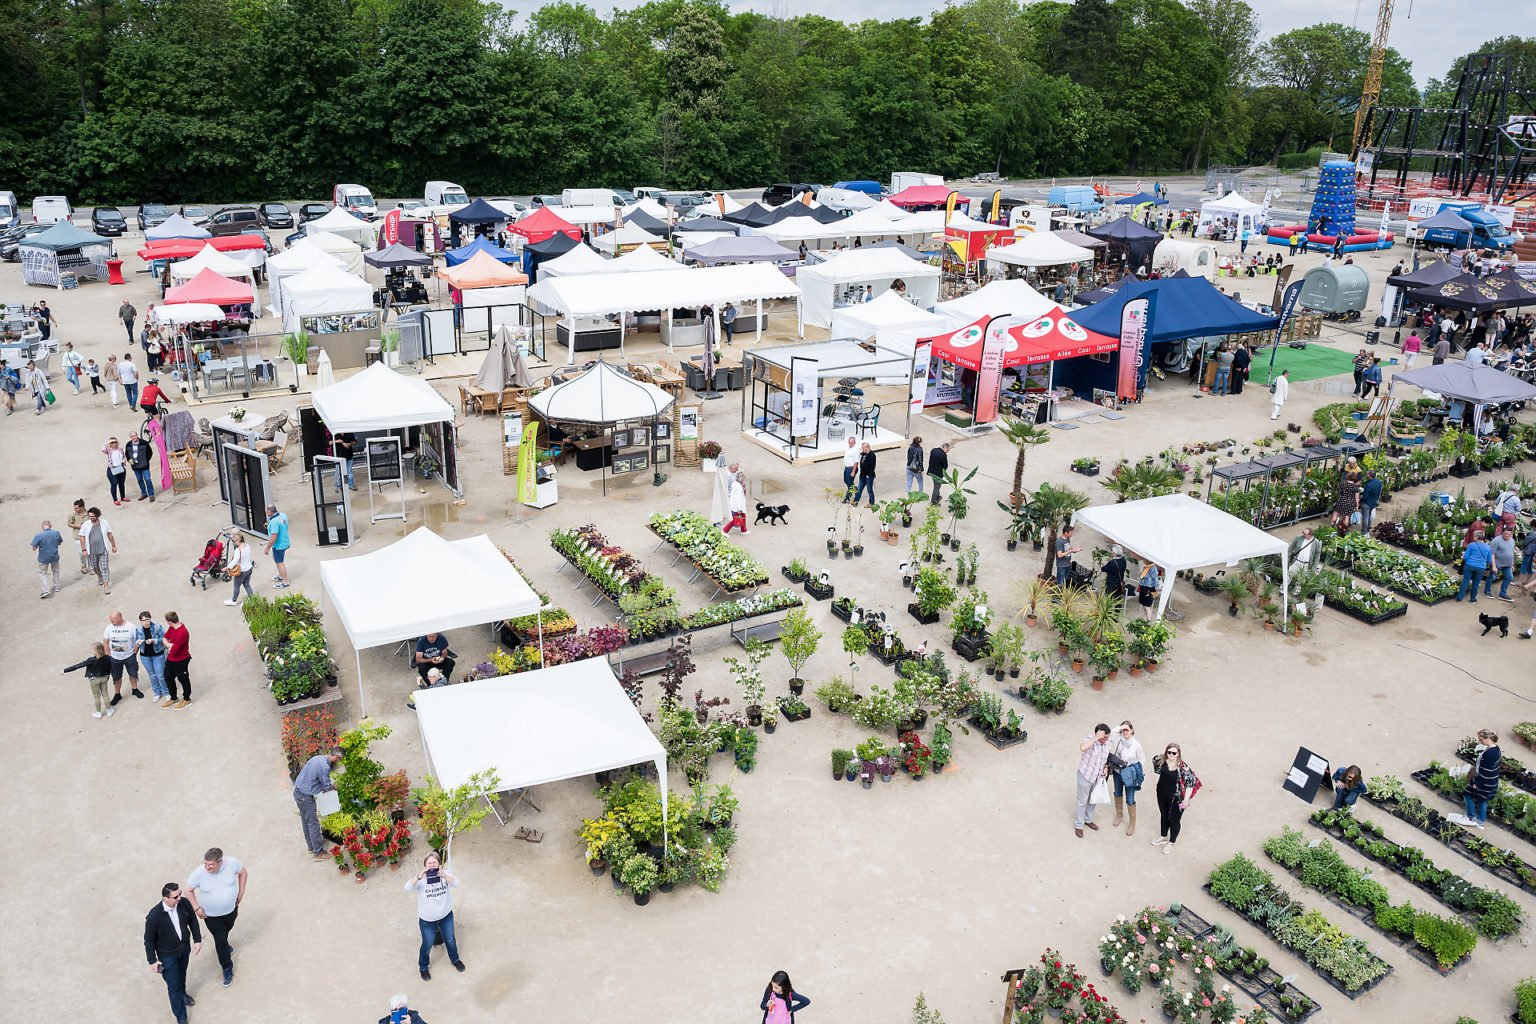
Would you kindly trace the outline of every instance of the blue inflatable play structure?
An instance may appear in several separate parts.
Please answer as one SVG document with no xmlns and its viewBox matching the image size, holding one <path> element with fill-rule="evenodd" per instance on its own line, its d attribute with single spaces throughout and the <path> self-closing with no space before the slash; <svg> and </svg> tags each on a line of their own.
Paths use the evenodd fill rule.
<svg viewBox="0 0 1536 1024">
<path fill-rule="evenodd" d="M 1332 251 L 1339 237 L 1344 237 L 1343 252 L 1370 251 L 1389 248 L 1394 244 L 1395 237 L 1392 232 L 1356 231 L 1356 165 L 1351 161 L 1337 160 L 1328 162 L 1322 166 L 1307 225 L 1269 226 L 1266 239 L 1272 244 L 1289 247 L 1292 235 L 1302 234 L 1302 251 Z"/>
</svg>

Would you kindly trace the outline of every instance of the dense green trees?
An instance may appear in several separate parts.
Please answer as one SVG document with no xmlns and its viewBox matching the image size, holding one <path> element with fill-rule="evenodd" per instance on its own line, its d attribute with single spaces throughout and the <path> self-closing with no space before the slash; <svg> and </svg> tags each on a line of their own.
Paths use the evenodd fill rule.
<svg viewBox="0 0 1536 1024">
<path fill-rule="evenodd" d="M 363 181 L 381 195 L 417 196 L 428 178 L 457 179 L 474 195 L 539 191 L 570 185 L 728 186 L 780 180 L 886 179 L 892 170 L 921 169 L 958 177 L 989 169 L 1016 176 L 1153 173 L 1215 162 L 1259 162 L 1317 144 L 1345 145 L 1364 70 L 1368 37 L 1341 25 L 1310 26 L 1261 42 L 1247 0 L 965 0 L 938 7 L 930 18 L 847 24 L 812 15 L 786 19 L 730 11 L 722 0 L 658 0 L 604 17 L 575 2 L 549 3 L 522 19 L 485 0 L 0 0 L 0 185 L 23 195 L 61 191 L 82 202 L 207 201 L 325 195 L 336 181 Z M 1416 95 L 1406 62 L 1390 53 L 1384 94 L 1391 103 L 1411 103 Z M 1536 73 L 1536 41 L 1513 38 L 1488 44 L 1519 55 L 1522 78 Z"/>
</svg>

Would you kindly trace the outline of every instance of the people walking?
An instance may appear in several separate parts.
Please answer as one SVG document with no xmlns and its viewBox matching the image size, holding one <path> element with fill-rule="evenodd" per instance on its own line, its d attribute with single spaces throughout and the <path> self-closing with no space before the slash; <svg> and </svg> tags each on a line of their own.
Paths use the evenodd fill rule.
<svg viewBox="0 0 1536 1024">
<path fill-rule="evenodd" d="M 760 1008 L 763 1013 L 762 1024 L 794 1024 L 795 1014 L 809 1005 L 810 1000 L 794 989 L 789 975 L 782 969 L 773 974 L 760 1002 Z"/>
<path fill-rule="evenodd" d="M 287 552 L 290 546 L 288 517 L 279 511 L 275 505 L 268 505 L 266 511 L 268 518 L 267 526 L 269 537 L 264 553 L 271 554 L 278 573 L 272 579 L 277 588 L 286 588 L 290 586 L 288 571 L 285 561 Z"/>
<path fill-rule="evenodd" d="M 1095 726 L 1093 735 L 1080 742 L 1080 757 L 1075 778 L 1076 787 L 1074 821 L 1074 833 L 1079 838 L 1083 837 L 1085 828 L 1095 831 L 1099 828 L 1092 820 L 1094 809 L 1092 798 L 1096 786 L 1105 785 L 1107 766 L 1110 749 L 1109 742 L 1111 730 L 1107 724 L 1100 723 Z"/>
<path fill-rule="evenodd" d="M 1352 373 L 1353 383 L 1352 396 L 1363 397 L 1364 376 L 1369 360 L 1368 351 L 1364 348 L 1360 348 L 1352 361 Z"/>
<path fill-rule="evenodd" d="M 101 368 L 94 359 L 88 359 L 85 369 L 85 373 L 91 386 L 91 394 L 103 393 L 107 390 L 101 379 Z"/>
<path fill-rule="evenodd" d="M 1488 542 L 1491 558 L 1488 570 L 1484 578 L 1484 596 L 1492 596 L 1492 589 L 1496 578 L 1500 584 L 1499 600 L 1509 601 L 1509 587 L 1513 580 L 1516 552 L 1512 527 L 1502 524 L 1496 528 L 1496 532 L 1492 540 Z"/>
<path fill-rule="evenodd" d="M 36 320 L 39 330 L 44 341 L 50 340 L 53 328 L 61 325 L 46 301 L 40 301 L 32 310 L 32 314 Z"/>
<path fill-rule="evenodd" d="M 138 640 L 136 627 L 127 624 L 121 611 L 112 611 L 109 616 L 109 621 L 103 632 L 102 638 L 111 659 L 110 672 L 114 693 L 110 703 L 114 706 L 121 701 L 121 689 L 123 674 L 127 675 L 130 681 L 130 690 L 133 696 L 141 699 L 145 696 L 139 688 Z"/>
<path fill-rule="evenodd" d="M 867 492 L 868 508 L 873 509 L 875 505 L 875 483 L 877 455 L 866 441 L 861 447 L 859 456 L 857 485 L 853 498 L 853 504 L 857 506 L 861 496 Z"/>
<path fill-rule="evenodd" d="M 931 504 L 938 504 L 943 481 L 949 469 L 948 454 L 953 444 L 949 442 L 930 448 L 927 471 L 928 475 L 933 481 L 932 485 Z"/>
<path fill-rule="evenodd" d="M 1289 574 L 1294 577 L 1309 570 L 1317 560 L 1319 545 L 1311 528 L 1306 526 L 1291 542 L 1288 549 Z"/>
<path fill-rule="evenodd" d="M 111 437 L 101 451 L 106 461 L 106 472 L 109 483 L 110 496 L 115 506 L 119 507 L 126 502 L 126 489 L 125 485 L 128 462 L 126 451 L 121 447 L 116 437 Z"/>
<path fill-rule="evenodd" d="M 92 506 L 86 511 L 86 519 L 80 528 L 78 534 L 81 552 L 88 571 L 96 575 L 104 594 L 110 594 L 110 554 L 117 554 L 115 538 L 109 522 L 102 518 L 99 508 Z"/>
<path fill-rule="evenodd" d="M 113 408 L 117 408 L 119 403 L 118 396 L 118 387 L 120 383 L 119 372 L 119 365 L 115 355 L 109 355 L 106 364 L 102 367 L 101 376 L 105 382 Z"/>
<path fill-rule="evenodd" d="M 724 344 L 728 346 L 733 345 L 735 320 L 737 316 L 737 310 L 733 303 L 728 301 L 721 310 L 720 319 L 725 340 Z"/>
<path fill-rule="evenodd" d="M 125 327 L 129 344 L 134 343 L 134 324 L 138 314 L 136 309 L 129 300 L 124 299 L 120 305 L 117 315 Z"/>
<path fill-rule="evenodd" d="M 844 486 L 844 492 L 843 503 L 848 503 L 852 501 L 856 483 L 860 457 L 859 443 L 855 437 L 849 435 L 843 455 L 843 466 L 842 475 Z"/>
<path fill-rule="evenodd" d="M 47 377 L 45 372 L 36 366 L 35 361 L 29 360 L 27 364 L 24 380 L 26 386 L 34 401 L 35 408 L 34 415 L 40 415 L 47 410 L 50 391 Z"/>
<path fill-rule="evenodd" d="M 1110 751 L 1119 762 L 1118 768 L 1112 759 L 1110 766 L 1113 783 L 1115 814 L 1112 825 L 1117 828 L 1121 823 L 1123 815 L 1128 815 L 1126 836 L 1133 836 L 1137 822 L 1136 794 L 1145 781 L 1145 753 L 1135 734 L 1134 726 L 1127 720 L 1120 723 L 1117 736 Z"/>
<path fill-rule="evenodd" d="M 124 354 L 117 367 L 119 380 L 123 387 L 128 408 L 132 410 L 136 408 L 138 403 L 139 379 L 138 370 L 132 359 L 132 352 Z"/>
<path fill-rule="evenodd" d="M 1483 829 L 1487 820 L 1488 804 L 1497 791 L 1502 772 L 1501 765 L 1502 756 L 1496 732 L 1484 729 L 1477 733 L 1476 758 L 1468 776 L 1468 783 L 1463 795 L 1465 815 L 1448 815 L 1449 820 L 1465 826 Z"/>
<path fill-rule="evenodd" d="M 1164 854 L 1171 853 L 1179 838 L 1183 813 L 1203 784 L 1183 759 L 1180 745 L 1171 742 L 1165 748 L 1164 752 L 1153 759 L 1154 772 L 1158 777 L 1156 793 L 1160 819 L 1160 838 L 1153 841 L 1153 846 L 1164 846 Z"/>
<path fill-rule="evenodd" d="M 1272 409 L 1270 419 L 1275 421 L 1280 418 L 1282 409 L 1288 397 L 1289 379 L 1289 369 L 1281 371 L 1278 377 L 1271 383 L 1271 405 Z"/>
<path fill-rule="evenodd" d="M 233 534 L 225 568 L 225 574 L 232 582 L 231 597 L 223 603 L 227 606 L 238 606 L 240 602 L 239 598 L 241 587 L 245 589 L 247 596 L 255 597 L 250 581 L 254 566 L 254 559 L 249 545 L 241 533 L 237 531 Z"/>
<path fill-rule="evenodd" d="M 67 523 L 70 537 L 78 537 L 80 529 L 87 520 L 87 509 L 83 499 L 75 499 Z M 82 549 L 79 560 L 79 567 L 81 574 L 89 574 L 91 570 L 88 565 L 86 555 Z"/>
<path fill-rule="evenodd" d="M 154 503 L 156 495 L 151 475 L 151 465 L 153 448 L 146 439 L 140 438 L 137 432 L 130 432 L 128 441 L 122 450 L 127 465 L 132 468 L 140 491 L 139 501 L 148 500 Z M 126 494 L 123 499 L 126 503 Z"/>
<path fill-rule="evenodd" d="M 144 930 L 144 947 L 150 969 L 161 976 L 166 985 L 171 1011 L 177 1024 L 187 1024 L 187 1006 L 195 1005 L 195 999 L 186 992 L 186 978 L 191 956 L 200 954 L 202 936 L 197 917 L 190 906 L 183 901 L 179 884 L 169 881 L 162 888 L 162 898 L 147 912 Z"/>
<path fill-rule="evenodd" d="M 53 528 L 50 521 L 44 519 L 39 530 L 31 539 L 30 546 L 36 553 L 37 564 L 40 584 L 40 599 L 47 599 L 60 590 L 61 583 L 59 570 L 60 562 L 59 550 L 63 542 L 61 534 Z"/>
<path fill-rule="evenodd" d="M 75 351 L 72 342 L 66 342 L 61 354 L 66 378 L 73 388 L 73 394 L 79 395 L 81 386 L 81 373 L 84 363 L 82 357 Z"/>
<path fill-rule="evenodd" d="M 1471 540 L 1464 546 L 1462 581 L 1455 599 L 1459 603 L 1470 593 L 1472 603 L 1477 603 L 1479 587 L 1492 562 L 1492 552 L 1481 529 L 1475 529 Z"/>
<path fill-rule="evenodd" d="M 1441 365 L 1448 359 L 1451 348 L 1450 337 L 1448 333 L 1442 333 L 1439 339 L 1434 346 L 1432 353 L 1432 365 Z"/>
<path fill-rule="evenodd" d="M 909 495 L 925 490 L 924 479 L 924 451 L 921 437 L 914 437 L 909 444 L 906 454 L 905 471 L 905 493 Z"/>
<path fill-rule="evenodd" d="M 315 861 L 330 861 L 330 856 L 325 850 L 315 803 L 316 795 L 335 789 L 331 776 L 332 767 L 342 761 L 343 749 L 338 746 L 329 751 L 312 756 L 301 769 L 294 782 L 293 797 L 299 811 L 302 829 L 308 850 Z"/>
<path fill-rule="evenodd" d="M 723 528 L 729 521 L 730 517 L 729 499 L 731 486 L 739 470 L 739 463 L 733 462 L 728 465 L 720 465 L 715 468 L 711 506 L 711 522 Z"/>
<path fill-rule="evenodd" d="M 169 611 L 164 615 L 167 625 L 164 636 L 166 646 L 165 679 L 168 697 L 175 702 L 172 707 L 180 710 L 191 703 L 189 665 L 191 657 L 189 651 L 189 632 L 175 611 Z M 181 698 L 177 698 L 178 682 L 181 688 Z"/>
<path fill-rule="evenodd" d="M 1404 364 L 1404 369 L 1411 369 L 1418 355 L 1422 351 L 1423 343 L 1416 329 L 1410 331 L 1409 335 L 1404 341 L 1402 349 Z"/>
<path fill-rule="evenodd" d="M 1072 555 L 1081 551 L 1080 547 L 1075 546 L 1071 543 L 1074 531 L 1072 525 L 1067 525 L 1060 530 L 1057 537 L 1054 550 L 1054 567 L 1056 579 L 1056 584 L 1059 589 L 1065 588 L 1069 579 L 1072 562 Z"/>
<path fill-rule="evenodd" d="M 202 920 L 214 942 L 216 954 L 223 973 L 223 984 L 226 988 L 232 984 L 234 973 L 229 934 L 236 922 L 239 907 L 244 897 L 248 880 L 248 872 L 245 866 L 235 858 L 225 856 L 221 848 L 214 846 L 205 852 L 202 863 L 191 872 L 186 884 L 186 897 L 197 917 Z"/>
<path fill-rule="evenodd" d="M 1382 380 L 1382 372 L 1380 368 L 1380 360 L 1373 356 L 1368 361 L 1362 371 L 1362 384 L 1360 394 L 1361 399 L 1368 399 L 1379 393 Z"/>
<path fill-rule="evenodd" d="M 1103 565 L 1104 583 L 1104 593 L 1122 604 L 1126 595 L 1125 579 L 1128 572 L 1128 564 L 1121 545 L 1112 545 L 1110 550 L 1111 556 Z"/>
<path fill-rule="evenodd" d="M 1383 482 L 1374 469 L 1367 471 L 1366 478 L 1361 488 L 1360 500 L 1361 532 L 1367 534 L 1371 531 L 1375 514 L 1379 505 L 1383 490 Z"/>
<path fill-rule="evenodd" d="M 84 669 L 86 680 L 91 690 L 94 707 L 92 717 L 98 719 L 114 716 L 115 710 L 108 694 L 108 683 L 110 678 L 111 660 L 103 643 L 98 641 L 92 644 L 92 655 L 75 664 L 64 668 L 63 673 Z"/>
<path fill-rule="evenodd" d="M 430 853 L 424 858 L 422 871 L 405 883 L 405 891 L 416 893 L 420 936 L 418 967 L 422 980 L 430 980 L 430 954 L 433 946 L 440 937 L 445 947 L 450 962 L 461 974 L 466 968 L 459 955 L 454 928 L 452 889 L 458 887 L 460 883 L 456 876 L 442 869 L 437 853 Z"/>
<path fill-rule="evenodd" d="M 738 529 L 744 534 L 748 532 L 746 518 L 747 502 L 745 477 L 743 473 L 738 472 L 729 483 L 728 498 L 728 509 L 730 516 L 723 532 L 728 533 L 734 528 Z"/>
<path fill-rule="evenodd" d="M 16 393 L 23 387 L 20 374 L 9 366 L 9 362 L 0 358 L 0 393 L 3 397 L 5 408 L 5 413 L 8 417 L 14 413 Z"/>
</svg>

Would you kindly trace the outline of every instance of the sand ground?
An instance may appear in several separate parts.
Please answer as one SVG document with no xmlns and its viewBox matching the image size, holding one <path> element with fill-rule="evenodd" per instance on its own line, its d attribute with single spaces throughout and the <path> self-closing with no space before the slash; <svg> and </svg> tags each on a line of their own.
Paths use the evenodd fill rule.
<svg viewBox="0 0 1536 1024">
<path fill-rule="evenodd" d="M 1533 717 L 1533 644 L 1478 635 L 1474 609 L 1449 603 L 1372 629 L 1325 609 L 1306 638 L 1284 640 L 1184 589 L 1174 599 L 1186 618 L 1163 671 L 1092 692 L 1084 676 L 1065 717 L 1025 716 L 1029 742 L 999 753 L 975 736 L 957 736 L 955 772 L 914 784 L 904 778 L 870 792 L 828 779 L 828 750 L 863 738 L 852 723 L 823 712 L 764 739 L 757 771 L 744 776 L 718 760 L 715 780 L 731 782 L 743 800 L 731 875 L 719 896 L 689 887 L 638 908 L 584 868 L 575 830 L 598 806 L 588 779 L 540 787 L 542 845 L 517 844 L 510 831 L 489 827 L 456 843 L 459 941 L 469 972 L 417 980 L 412 899 L 389 872 L 358 885 L 305 857 L 279 745 L 279 719 L 237 611 L 185 581 L 206 540 L 225 523 L 206 462 L 198 494 L 108 510 L 120 548 L 109 598 L 66 564 L 64 592 L 40 602 L 26 540 L 45 517 L 62 526 L 74 497 L 106 505 L 98 447 L 135 419 L 55 381 L 60 404 L 43 418 L 21 409 L 5 421 L 3 515 L 11 541 L 2 606 L 18 643 L 7 669 L 4 763 L 11 790 L 0 854 L 12 866 L 0 894 L 29 921 L 0 966 L 9 1019 L 167 1020 L 164 988 L 141 959 L 141 921 L 165 880 L 184 879 L 210 844 L 245 862 L 252 880 L 235 934 L 236 984 L 221 990 L 211 942 L 193 964 L 194 1021 L 368 1021 L 383 1013 L 390 993 L 405 990 L 428 1021 L 470 1024 L 532 1014 L 545 1019 L 753 1020 L 766 976 L 785 967 L 815 1002 L 805 1021 L 902 1020 L 919 991 L 952 1022 L 997 1020 L 1003 969 L 1027 964 L 1048 944 L 1086 966 L 1107 923 L 1146 904 L 1183 899 L 1265 951 L 1339 1022 L 1501 1020 L 1512 1011 L 1511 987 L 1533 964 L 1526 938 L 1482 947 L 1453 979 L 1442 979 L 1313 895 L 1327 916 L 1364 936 L 1397 970 L 1384 985 L 1353 1003 L 1198 891 L 1211 865 L 1305 819 L 1307 809 L 1279 787 L 1297 745 L 1404 777 L 1482 726 L 1500 730 Z M 661 562 L 643 520 L 654 509 L 708 506 L 708 480 L 679 466 L 659 489 L 637 480 L 600 491 L 593 475 L 564 471 L 559 505 L 542 512 L 517 506 L 501 469 L 494 421 L 467 421 L 461 433 L 467 504 L 454 507 L 441 490 L 409 496 L 409 529 L 425 523 L 453 538 L 485 532 L 516 555 L 535 582 L 588 627 L 605 615 L 576 594 L 544 537 L 556 525 L 593 522 L 678 587 L 687 605 L 709 597 Z M 1157 822 L 1149 805 L 1134 839 L 1106 829 L 1077 840 L 1069 827 L 1077 744 L 1098 721 L 1133 720 L 1147 749 L 1177 739 L 1205 782 L 1174 856 L 1149 847 Z M 865 557 L 827 564 L 820 541 L 836 466 L 793 468 L 737 436 L 736 396 L 705 405 L 705 432 L 742 460 L 756 493 L 793 506 L 787 527 L 754 529 L 742 543 L 774 569 L 798 554 L 829 570 L 838 589 L 906 619 L 896 568 L 907 548 L 878 545 L 871 517 Z M 1135 457 L 1194 440 L 1256 437 L 1272 428 L 1262 387 L 1219 400 L 1168 380 L 1123 419 L 1059 433 L 1030 456 L 1027 484 L 1048 480 L 1099 489 L 1067 471 L 1074 456 Z M 113 608 L 133 614 L 177 609 L 192 632 L 194 704 L 178 712 L 128 698 L 112 720 L 92 720 L 85 681 L 58 668 L 83 657 Z M 1018 581 L 1040 567 L 1027 545 L 1007 554 L 994 501 L 1006 493 L 1013 454 L 998 438 L 962 439 L 924 421 L 924 440 L 955 439 L 954 465 L 979 468 L 975 511 L 962 532 L 981 546 L 981 586 L 1006 608 Z M 415 676 L 384 647 L 363 655 L 371 713 L 397 731 L 375 751 L 388 768 L 424 773 L 419 737 L 403 701 Z M 124 345 L 113 311 L 125 293 L 143 310 L 152 297 L 144 276 L 122 289 L 97 284 L 50 295 L 64 337 L 98 360 Z M 307 518 L 308 487 L 293 464 L 274 474 L 277 498 L 293 512 L 295 586 L 318 596 L 320 559 Z M 699 687 L 729 694 L 726 638 L 714 632 L 695 645 Z M 1285 419 L 1297 420 L 1349 388 L 1335 380 L 1295 385 Z M 329 631 L 343 674 L 345 720 L 357 716 L 351 650 L 335 625 Z M 402 535 L 399 524 L 362 525 L 351 554 L 373 551 Z M 11 264 L 0 268 L 0 293 L 10 299 L 39 297 Z M 806 675 L 819 681 L 846 667 L 828 639 Z M 1507 887 L 1447 850 L 1434 857 L 1482 886 Z M 1127 1018 L 1155 1015 L 1150 990 L 1133 1000 L 1111 985 Z M 1429 839 L 1374 811 L 1391 837 L 1426 847 Z M 483 632 L 457 633 L 457 651 L 483 655 Z M 1378 284 L 1397 254 L 1361 258 Z M 775 693 L 789 674 L 777 653 L 765 664 Z M 900 481 L 899 458 L 882 459 L 882 491 Z M 858 672 L 861 687 L 887 676 L 872 658 Z M 1420 898 L 1398 877 L 1387 878 L 1394 899 Z M 286 396 L 246 402 L 258 414 L 286 405 Z M 441 363 L 435 372 L 473 372 L 469 359 Z M 948 637 L 907 622 L 908 639 Z M 836 621 L 818 604 L 818 622 L 832 637 Z"/>
</svg>

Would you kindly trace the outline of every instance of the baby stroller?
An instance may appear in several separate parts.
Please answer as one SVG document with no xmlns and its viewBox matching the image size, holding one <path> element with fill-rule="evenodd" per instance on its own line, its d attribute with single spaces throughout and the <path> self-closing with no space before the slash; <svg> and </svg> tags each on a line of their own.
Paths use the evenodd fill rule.
<svg viewBox="0 0 1536 1024">
<path fill-rule="evenodd" d="M 194 586 L 201 584 L 202 589 L 206 590 L 210 575 L 221 571 L 228 534 L 221 534 L 209 540 L 206 544 L 200 559 L 194 567 L 188 582 Z"/>
</svg>

